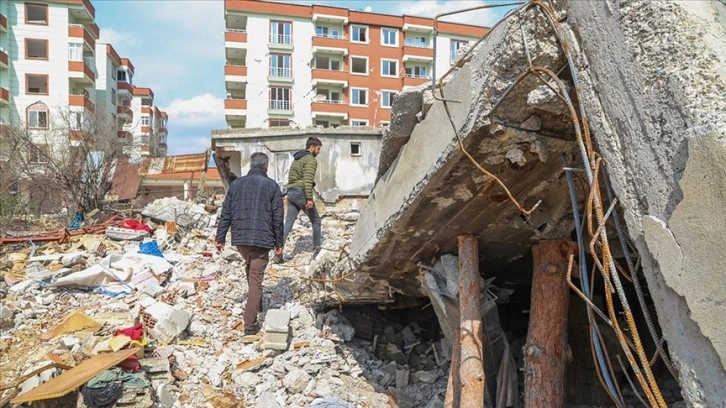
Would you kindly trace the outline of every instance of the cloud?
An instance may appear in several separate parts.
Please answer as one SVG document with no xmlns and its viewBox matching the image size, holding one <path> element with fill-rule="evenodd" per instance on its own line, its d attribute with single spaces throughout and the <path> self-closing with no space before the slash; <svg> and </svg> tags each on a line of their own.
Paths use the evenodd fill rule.
<svg viewBox="0 0 726 408">
<path fill-rule="evenodd" d="M 169 148 L 168 155 L 196 154 L 205 152 L 211 145 L 211 138 L 208 136 L 183 136 L 169 135 Z"/>
<path fill-rule="evenodd" d="M 103 27 L 105 28 L 100 29 L 100 36 L 99 41 L 112 44 L 115 49 L 132 49 L 140 46 L 143 42 L 143 38 L 129 31 L 120 32 L 111 28 Z"/>
<path fill-rule="evenodd" d="M 188 99 L 176 98 L 171 101 L 168 105 L 160 109 L 169 115 L 169 122 L 179 126 L 198 127 L 216 125 L 224 118 L 224 100 L 206 92 L 205 94 L 194 96 Z"/>
<path fill-rule="evenodd" d="M 393 13 L 432 18 L 441 13 L 461 10 L 487 4 L 488 2 L 480 0 L 452 0 L 448 1 L 432 0 L 418 0 L 414 1 L 404 1 L 398 2 L 398 9 Z M 466 12 L 442 18 L 441 21 L 453 22 L 466 24 L 490 26 L 497 22 L 501 17 L 509 8 L 492 8 Z"/>
</svg>

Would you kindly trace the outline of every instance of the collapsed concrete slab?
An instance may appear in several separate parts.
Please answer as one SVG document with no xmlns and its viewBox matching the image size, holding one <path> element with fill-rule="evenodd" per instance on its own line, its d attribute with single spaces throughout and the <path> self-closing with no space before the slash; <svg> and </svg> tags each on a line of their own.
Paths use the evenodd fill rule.
<svg viewBox="0 0 726 408">
<path fill-rule="evenodd" d="M 571 119 L 559 97 L 531 75 L 508 90 L 528 67 L 526 55 L 531 55 L 532 63 L 558 73 L 579 113 L 581 103 L 624 216 L 628 236 L 635 244 L 670 354 L 676 363 L 685 402 L 694 406 L 725 406 L 726 328 L 720 323 L 726 307 L 726 285 L 720 285 L 726 251 L 723 177 L 726 166 L 726 84 L 723 77 L 726 59 L 725 6 L 715 2 L 591 1 L 560 1 L 556 6 L 577 72 L 570 72 L 550 25 L 537 13 L 528 13 L 523 30 L 530 42 L 525 50 L 517 16 L 496 27 L 480 45 L 472 57 L 443 88 L 446 103 L 437 100 L 378 181 L 358 221 L 350 253 L 356 267 L 372 279 L 389 285 L 391 296 L 423 296 L 418 280 L 419 265 L 456 250 L 456 235 L 470 232 L 479 234 L 483 269 L 500 267 L 527 256 L 531 245 L 539 240 L 570 237 L 573 227 L 560 154 L 576 164 Z M 525 210 L 542 201 L 526 222 L 502 186 L 476 168 L 458 147 L 457 133 L 474 160 L 499 178 Z"/>
</svg>

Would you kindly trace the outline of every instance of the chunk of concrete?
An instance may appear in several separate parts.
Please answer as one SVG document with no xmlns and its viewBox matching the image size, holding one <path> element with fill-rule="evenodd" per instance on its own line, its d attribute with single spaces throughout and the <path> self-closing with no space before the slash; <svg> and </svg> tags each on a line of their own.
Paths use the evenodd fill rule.
<svg viewBox="0 0 726 408">
<path fill-rule="evenodd" d="M 271 309 L 267 311 L 265 317 L 264 328 L 266 332 L 275 332 L 286 333 L 289 331 L 290 315 L 290 310 L 275 309 Z"/>
<path fill-rule="evenodd" d="M 291 392 L 297 394 L 302 392 L 306 387 L 312 378 L 305 370 L 298 368 L 289 372 L 283 379 L 283 385 Z"/>
</svg>

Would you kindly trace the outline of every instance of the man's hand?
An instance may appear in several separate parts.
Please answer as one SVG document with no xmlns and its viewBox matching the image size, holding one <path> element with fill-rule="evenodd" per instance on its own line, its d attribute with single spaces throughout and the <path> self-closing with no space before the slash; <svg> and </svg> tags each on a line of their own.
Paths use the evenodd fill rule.
<svg viewBox="0 0 726 408">
<path fill-rule="evenodd" d="M 310 209 L 313 208 L 314 204 L 313 200 L 309 199 L 308 199 L 305 207 L 306 209 Z"/>
<path fill-rule="evenodd" d="M 222 251 L 224 247 L 224 243 L 216 242 L 214 244 L 218 251 Z"/>
<path fill-rule="evenodd" d="M 283 247 L 275 247 L 274 251 L 276 256 L 282 256 L 283 252 Z"/>
</svg>

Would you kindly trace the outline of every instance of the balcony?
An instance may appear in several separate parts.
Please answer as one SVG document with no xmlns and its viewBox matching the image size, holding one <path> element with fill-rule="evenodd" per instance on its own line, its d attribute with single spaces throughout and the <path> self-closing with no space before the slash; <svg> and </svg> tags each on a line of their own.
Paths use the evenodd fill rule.
<svg viewBox="0 0 726 408">
<path fill-rule="evenodd" d="M 268 48 L 273 48 L 287 50 L 293 50 L 292 35 L 282 34 L 277 34 L 271 33 L 269 36 Z"/>
<path fill-rule="evenodd" d="M 82 0 L 80 1 L 76 1 L 70 2 L 69 13 L 74 18 L 82 20 L 91 20 L 91 21 L 95 19 L 95 9 L 90 0 Z"/>
<path fill-rule="evenodd" d="M 224 69 L 225 75 L 225 79 L 226 89 L 238 89 L 243 88 L 247 81 L 247 67 L 245 66 L 233 64 L 228 62 Z"/>
<path fill-rule="evenodd" d="M 403 85 L 406 86 L 417 86 L 431 82 L 431 77 L 427 75 L 406 74 L 404 78 Z"/>
<path fill-rule="evenodd" d="M 320 5 L 314 5 L 313 7 L 312 22 L 314 23 L 335 24 L 344 25 L 348 24 L 348 10 L 341 9 L 328 6 Z"/>
<path fill-rule="evenodd" d="M 312 39 L 313 53 L 320 53 L 320 52 L 333 54 L 344 55 L 348 55 L 348 43 L 344 36 L 335 37 L 328 35 L 315 35 Z"/>
<path fill-rule="evenodd" d="M 311 109 L 313 116 L 319 116 L 317 117 L 327 116 L 340 117 L 344 119 L 348 118 L 349 107 L 347 101 L 343 100 L 320 100 L 311 102 Z"/>
<path fill-rule="evenodd" d="M 403 47 L 403 56 L 402 60 L 404 63 L 409 62 L 416 62 L 431 63 L 433 60 L 433 49 L 415 46 L 407 45 Z"/>
<path fill-rule="evenodd" d="M 150 106 L 141 106 L 141 113 L 144 114 L 151 114 L 152 110 Z"/>
<path fill-rule="evenodd" d="M 268 74 L 268 81 L 273 82 L 285 82 L 289 83 L 293 81 L 292 72 L 290 68 L 278 67 L 270 67 Z"/>
<path fill-rule="evenodd" d="M 71 39 L 81 39 L 88 51 L 95 52 L 95 40 L 91 34 L 83 25 L 75 24 L 69 24 L 68 29 L 68 37 Z"/>
<path fill-rule="evenodd" d="M 2 49 L 0 49 L 0 69 L 7 69 L 8 67 L 8 54 Z"/>
<path fill-rule="evenodd" d="M 0 13 L 0 32 L 7 32 L 8 25 L 6 16 L 4 14 Z"/>
<path fill-rule="evenodd" d="M 128 131 L 117 131 L 117 138 L 125 140 L 130 143 L 133 139 L 132 133 Z"/>
<path fill-rule="evenodd" d="M 132 96 L 132 87 L 129 83 L 122 81 L 118 81 L 117 84 L 118 92 L 119 96 L 128 97 L 130 100 Z"/>
<path fill-rule="evenodd" d="M 245 30 L 227 29 L 225 32 L 225 47 L 228 48 L 247 49 L 247 34 Z"/>
<path fill-rule="evenodd" d="M 10 105 L 9 104 L 9 90 L 3 87 L 0 87 L 0 106 Z"/>
<path fill-rule="evenodd" d="M 348 83 L 349 74 L 347 71 L 337 70 L 331 70 L 314 68 L 312 71 L 312 86 L 314 87 L 318 85 L 329 85 L 347 87 Z"/>
<path fill-rule="evenodd" d="M 292 115 L 293 113 L 291 101 L 287 100 L 270 100 L 268 106 L 268 113 L 272 113 L 280 115 L 280 114 L 285 115 Z"/>
<path fill-rule="evenodd" d="M 157 134 L 161 135 L 165 135 L 168 134 L 168 131 L 166 127 L 162 126 L 157 129 Z"/>
<path fill-rule="evenodd" d="M 83 95 L 69 95 L 69 106 L 74 107 L 81 107 L 87 110 L 92 113 L 96 112 L 95 111 L 95 105 L 91 102 L 89 98 Z"/>
<path fill-rule="evenodd" d="M 150 126 L 146 125 L 142 125 L 140 128 L 140 133 L 146 135 L 150 134 L 152 130 Z M 146 140 L 148 140 L 148 136 L 147 135 Z"/>
<path fill-rule="evenodd" d="M 79 84 L 84 85 L 93 85 L 95 82 L 95 74 L 90 65 L 83 61 L 68 61 L 69 78 L 73 81 Z"/>
<path fill-rule="evenodd" d="M 126 106 L 118 106 L 117 109 L 117 117 L 118 119 L 122 119 L 125 123 L 130 123 L 133 119 L 133 113 L 130 107 Z"/>
<path fill-rule="evenodd" d="M 162 149 L 166 150 L 167 148 L 167 144 L 165 143 L 159 143 L 159 145 L 158 145 L 160 149 Z"/>
<path fill-rule="evenodd" d="M 225 99 L 225 113 L 229 115 L 228 111 L 246 111 L 247 107 L 247 100 L 243 99 Z"/>
</svg>

